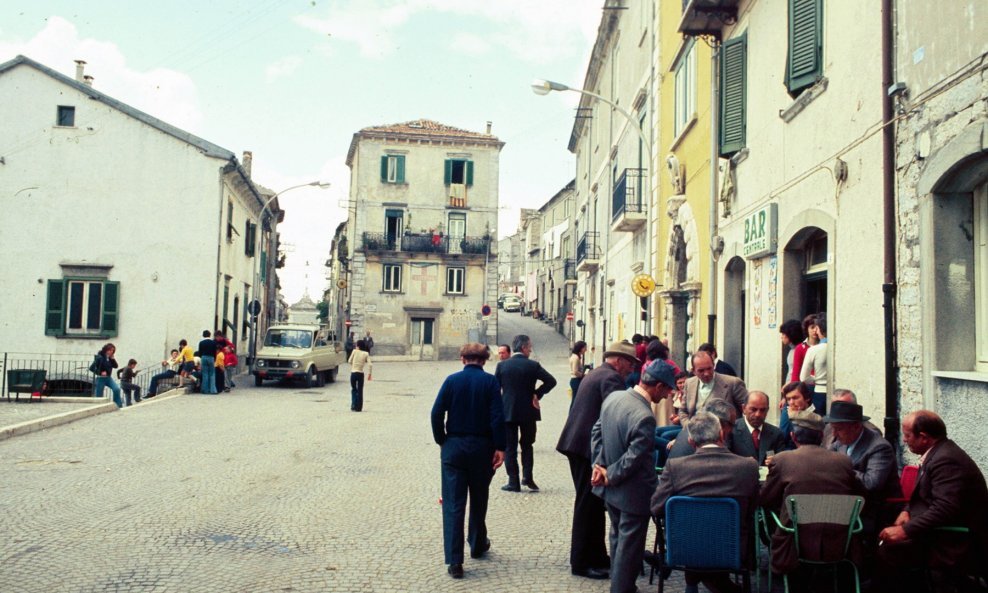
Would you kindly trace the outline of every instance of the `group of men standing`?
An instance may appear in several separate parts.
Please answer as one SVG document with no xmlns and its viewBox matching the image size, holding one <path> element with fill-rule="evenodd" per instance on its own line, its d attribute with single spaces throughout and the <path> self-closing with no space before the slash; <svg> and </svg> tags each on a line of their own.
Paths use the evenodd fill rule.
<svg viewBox="0 0 988 593">
<path fill-rule="evenodd" d="M 917 487 L 901 512 L 886 501 L 901 495 L 895 454 L 848 390 L 835 390 L 826 416 L 806 411 L 791 415 L 790 446 L 779 428 L 765 421 L 772 402 L 766 392 L 748 391 L 742 380 L 715 372 L 714 356 L 698 351 L 691 361 L 696 376 L 687 380 L 678 419 L 684 428 L 670 445 L 668 459 L 659 479 L 654 463 L 656 418 L 652 406 L 676 390 L 675 369 L 667 360 L 655 360 L 643 367 L 632 344 L 617 341 L 605 351 L 602 364 L 588 373 L 580 384 L 556 447 L 568 460 L 575 491 L 570 552 L 571 573 L 591 579 L 611 579 L 611 593 L 632 593 L 643 563 L 649 521 L 663 516 L 665 504 L 671 496 L 730 497 L 738 501 L 742 516 L 742 543 L 753 541 L 751 520 L 758 505 L 777 512 L 784 523 L 790 520 L 783 502 L 792 494 L 852 494 L 864 496 L 865 546 L 876 556 L 873 591 L 910 584 L 901 582 L 902 568 L 928 565 L 950 571 L 977 549 L 988 550 L 988 491 L 978 466 L 946 436 L 945 423 L 931 411 L 914 412 L 903 419 L 904 440 L 912 452 L 921 456 Z M 470 500 L 468 543 L 475 559 L 490 550 L 485 521 L 490 481 L 502 462 L 508 475 L 505 491 L 538 490 L 533 473 L 533 451 L 541 399 L 557 382 L 531 355 L 531 340 L 522 334 L 498 349 L 501 360 L 492 376 L 481 369 L 490 355 L 485 345 L 467 344 L 460 352 L 465 369 L 446 378 L 432 410 L 432 433 L 442 449 L 445 560 L 454 579 L 463 577 L 463 526 L 468 493 Z M 795 575 L 800 562 L 792 537 L 778 530 L 772 538 L 772 571 Z M 845 541 L 824 529 L 801 535 L 801 549 L 819 549 L 824 554 Z M 726 578 L 687 572 L 687 591 L 694 591 L 701 581 L 713 592 L 732 591 L 737 587 Z M 947 525 L 964 527 L 971 532 L 963 536 L 939 529 Z M 610 556 L 605 543 L 605 516 L 610 517 Z M 635 371 L 641 374 L 637 384 L 627 389 L 625 379 Z"/>
</svg>

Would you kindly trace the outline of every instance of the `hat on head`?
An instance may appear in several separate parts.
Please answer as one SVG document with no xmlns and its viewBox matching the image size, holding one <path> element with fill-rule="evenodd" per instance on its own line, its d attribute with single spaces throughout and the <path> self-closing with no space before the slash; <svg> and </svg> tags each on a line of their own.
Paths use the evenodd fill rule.
<svg viewBox="0 0 988 593">
<path fill-rule="evenodd" d="M 671 364 L 664 360 L 658 359 L 648 364 L 642 375 L 641 381 L 649 385 L 653 385 L 658 383 L 662 383 L 672 389 L 676 389 L 675 372 Z"/>
<path fill-rule="evenodd" d="M 790 423 L 796 426 L 820 432 L 823 432 L 824 428 L 823 419 L 819 415 L 808 410 L 803 410 L 789 415 Z"/>
<path fill-rule="evenodd" d="M 827 423 L 853 422 L 862 422 L 868 420 L 869 416 L 864 416 L 862 406 L 848 402 L 839 401 L 831 403 L 830 413 L 823 418 L 823 421 Z"/>
<path fill-rule="evenodd" d="M 620 356 L 625 358 L 634 363 L 640 362 L 636 355 L 635 346 L 626 341 L 619 341 L 611 344 L 609 348 L 604 353 L 603 357 L 605 359 L 611 356 Z"/>
</svg>

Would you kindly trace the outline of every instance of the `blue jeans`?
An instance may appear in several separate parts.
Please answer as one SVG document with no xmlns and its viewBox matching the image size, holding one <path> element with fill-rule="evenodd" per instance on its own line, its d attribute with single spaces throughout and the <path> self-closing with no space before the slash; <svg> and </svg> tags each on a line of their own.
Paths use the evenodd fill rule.
<svg viewBox="0 0 988 593">
<path fill-rule="evenodd" d="M 576 397 L 580 383 L 582 382 L 582 377 L 580 378 L 571 377 L 570 380 L 571 397 L 570 404 L 570 408 L 571 408 Z"/>
<path fill-rule="evenodd" d="M 152 396 L 156 395 L 158 383 L 163 379 L 167 379 L 176 376 L 178 373 L 169 369 L 161 373 L 155 375 L 151 378 L 148 392 L 148 396 Z"/>
<path fill-rule="evenodd" d="M 116 404 L 118 408 L 122 408 L 123 404 L 120 387 L 112 377 L 108 376 L 97 376 L 96 378 L 94 391 L 95 397 L 101 398 L 105 387 L 111 388 L 114 403 Z"/>
<path fill-rule="evenodd" d="M 364 373 L 360 372 L 351 372 L 350 378 L 351 390 L 351 411 L 362 411 L 363 401 L 364 377 Z"/>
<path fill-rule="evenodd" d="M 201 356 L 202 383 L 201 390 L 202 394 L 217 394 L 215 379 L 215 357 L 211 356 Z"/>
</svg>

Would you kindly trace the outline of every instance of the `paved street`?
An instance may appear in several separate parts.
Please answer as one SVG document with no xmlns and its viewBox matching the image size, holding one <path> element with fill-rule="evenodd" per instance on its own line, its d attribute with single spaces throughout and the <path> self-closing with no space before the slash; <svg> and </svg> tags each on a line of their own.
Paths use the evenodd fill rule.
<svg viewBox="0 0 988 593">
<path fill-rule="evenodd" d="M 523 330 L 533 336 L 538 357 L 561 382 L 545 399 L 536 452 L 536 474 L 542 493 L 507 494 L 498 489 L 504 480 L 503 470 L 495 477 L 489 518 L 493 548 L 488 560 L 467 561 L 464 581 L 453 581 L 445 572 L 442 557 L 438 448 L 432 441 L 427 417 L 441 379 L 461 367 L 456 363 L 379 363 L 367 387 L 364 413 L 349 412 L 349 387 L 342 382 L 311 390 L 282 386 L 249 389 L 245 380 L 231 393 L 214 396 L 191 395 L 157 401 L 0 442 L 0 533 L 0 592 L 206 591 L 606 591 L 609 585 L 570 576 L 567 559 L 572 488 L 565 459 L 553 449 L 567 409 L 566 341 L 547 326 L 514 314 L 502 321 L 502 337 Z"/>
</svg>

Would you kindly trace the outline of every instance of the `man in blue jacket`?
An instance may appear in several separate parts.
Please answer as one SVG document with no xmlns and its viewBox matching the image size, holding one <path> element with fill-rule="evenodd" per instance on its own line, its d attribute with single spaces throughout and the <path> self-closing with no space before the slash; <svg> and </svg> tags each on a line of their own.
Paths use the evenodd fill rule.
<svg viewBox="0 0 988 593">
<path fill-rule="evenodd" d="M 487 347 L 478 343 L 468 343 L 461 348 L 460 355 L 464 369 L 446 378 L 439 392 L 431 413 L 431 422 L 434 439 L 441 447 L 444 540 L 445 562 L 448 566 L 448 573 L 454 578 L 463 578 L 463 555 L 464 547 L 463 528 L 467 498 L 469 492 L 470 506 L 468 537 L 472 558 L 481 558 L 490 548 L 485 519 L 487 510 L 490 484 L 496 470 L 504 461 L 505 435 L 500 387 L 494 376 L 482 370 L 490 354 Z"/>
</svg>

